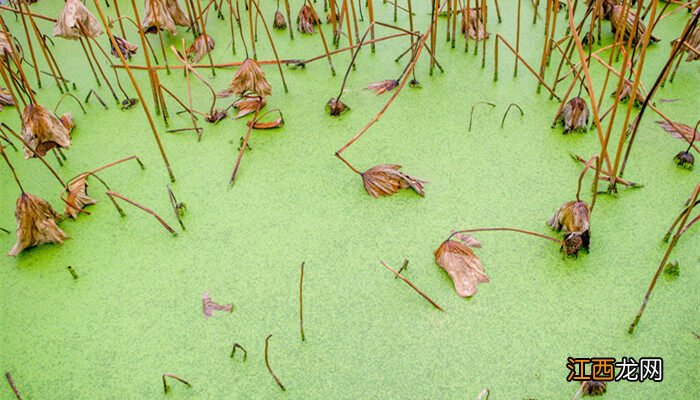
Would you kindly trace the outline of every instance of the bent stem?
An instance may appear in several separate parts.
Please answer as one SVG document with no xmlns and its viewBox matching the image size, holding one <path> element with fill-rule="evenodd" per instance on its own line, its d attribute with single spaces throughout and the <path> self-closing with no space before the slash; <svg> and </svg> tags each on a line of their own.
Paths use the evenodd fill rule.
<svg viewBox="0 0 700 400">
<path fill-rule="evenodd" d="M 234 358 L 236 350 L 239 349 L 244 352 L 243 361 L 245 362 L 247 358 L 247 351 L 238 343 L 234 343 L 232 347 L 232 352 L 231 350 L 230 358 Z"/>
<path fill-rule="evenodd" d="M 580 194 L 582 183 L 583 178 L 587 171 L 592 165 L 592 164 L 595 160 L 597 165 L 598 156 L 594 156 L 587 162 L 586 163 L 578 179 L 578 182 L 576 196 L 576 201 L 579 202 L 580 200 Z"/>
<path fill-rule="evenodd" d="M 497 106 L 493 103 L 484 101 L 480 101 L 471 105 L 470 116 L 469 121 L 468 130 L 470 133 L 472 126 L 472 124 L 474 109 L 476 105 L 483 104 L 490 106 L 491 108 L 495 108 Z M 505 120 L 505 115 L 504 118 Z"/>
<path fill-rule="evenodd" d="M 516 228 L 500 227 L 495 228 L 479 228 L 463 230 L 456 231 L 451 234 L 446 240 L 451 240 L 455 235 L 463 233 L 470 233 L 486 231 L 508 231 L 521 233 L 542 238 L 564 246 L 564 242 L 558 239 L 549 236 L 526 230 Z"/>
<path fill-rule="evenodd" d="M 229 188 L 230 190 L 233 186 L 242 157 L 245 150 L 252 131 L 252 127 L 254 126 L 258 119 L 258 114 L 260 110 L 260 106 L 256 110 L 252 120 L 251 119 L 252 123 L 248 125 L 248 129 L 245 137 L 243 142 L 235 164 L 234 169 L 229 182 Z"/>
<path fill-rule="evenodd" d="M 0 153 L 4 159 L 11 171 L 14 177 L 15 181 L 20 189 L 21 193 L 24 194 L 25 192 L 21 183 L 12 164 L 6 154 L 4 150 L 3 146 L 0 146 Z"/>
<path fill-rule="evenodd" d="M 265 344 L 265 350 L 264 352 L 266 365 L 269 372 L 271 374 L 275 381 L 282 391 L 286 391 L 286 389 L 279 379 L 275 374 L 272 369 L 269 362 L 269 340 L 273 334 L 269 334 L 266 339 Z"/>
<path fill-rule="evenodd" d="M 193 386 L 190 383 L 174 374 L 170 373 L 163 373 L 162 378 L 164 393 L 168 393 L 170 387 L 166 381 L 166 377 L 168 377 L 176 380 L 184 384 L 189 387 Z"/>
<path fill-rule="evenodd" d="M 169 232 L 174 236 L 178 236 L 177 235 L 176 231 L 169 226 L 157 213 L 150 209 L 122 195 L 116 192 L 110 190 L 105 193 L 111 198 L 115 197 L 120 199 L 142 210 L 151 215 Z"/>
<path fill-rule="evenodd" d="M 440 306 L 432 299 L 414 284 L 386 263 L 380 259 L 381 266 L 382 265 L 393 273 L 395 276 L 403 281 L 419 294 L 426 300 L 439 310 L 444 312 L 444 309 Z"/>
<path fill-rule="evenodd" d="M 264 16 L 260 10 L 258 0 L 251 0 L 251 3 L 255 5 L 257 12 L 258 16 L 260 16 L 262 22 L 274 53 L 275 58 L 281 78 L 285 92 L 288 93 L 288 88 L 286 83 L 277 51 Z"/>
<path fill-rule="evenodd" d="M 514 103 L 510 103 L 502 119 L 501 126 L 502 129 L 504 127 L 504 123 L 507 116 L 512 107 L 516 107 L 517 109 L 520 113 L 521 117 L 524 116 L 524 113 L 522 109 L 518 104 Z"/>
<path fill-rule="evenodd" d="M 87 114 L 79 99 L 77 97 L 70 93 L 64 93 L 57 103 L 53 112 L 55 115 L 58 108 L 63 101 L 67 96 L 72 98 L 76 101 L 83 113 L 83 114 Z"/>
<path fill-rule="evenodd" d="M 644 297 L 638 313 L 628 329 L 628 334 L 633 334 L 635 329 L 639 322 L 644 312 L 651 294 L 662 271 L 672 251 L 681 235 L 682 227 L 684 227 L 690 215 L 690 209 L 684 215 L 678 228 L 657 270 L 652 279 L 648 289 Z M 689 204 L 693 204 L 698 200 L 698 196 L 700 193 L 700 184 L 697 184 L 694 190 Z"/>
</svg>

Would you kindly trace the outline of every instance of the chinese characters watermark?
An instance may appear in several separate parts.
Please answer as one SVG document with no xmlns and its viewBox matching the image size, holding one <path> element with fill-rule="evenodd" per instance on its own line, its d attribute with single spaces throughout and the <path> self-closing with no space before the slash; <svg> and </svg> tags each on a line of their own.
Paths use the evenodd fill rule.
<svg viewBox="0 0 700 400">
<path fill-rule="evenodd" d="M 661 382 L 663 379 L 663 359 L 659 357 L 644 357 L 637 360 L 632 357 L 622 357 L 619 362 L 614 358 L 607 357 L 587 358 L 580 358 L 568 357 L 566 366 L 569 371 L 566 381 L 601 381 L 603 382 L 624 380 L 634 382 L 641 382 L 648 381 Z"/>
</svg>

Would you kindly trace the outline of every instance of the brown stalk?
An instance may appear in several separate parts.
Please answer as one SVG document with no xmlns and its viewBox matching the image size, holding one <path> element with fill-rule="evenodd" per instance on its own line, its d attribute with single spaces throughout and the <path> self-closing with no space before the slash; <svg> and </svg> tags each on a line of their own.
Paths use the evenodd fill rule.
<svg viewBox="0 0 700 400">
<path fill-rule="evenodd" d="M 25 194 L 25 192 L 21 183 L 17 175 L 13 165 L 11 163 L 4 150 L 3 146 L 0 146 L 0 153 L 4 159 L 10 169 L 17 184 L 20 189 L 21 193 Z"/>
<path fill-rule="evenodd" d="M 495 59 L 494 64 L 494 81 L 498 81 L 498 44 L 499 40 L 505 44 L 510 51 L 514 54 L 537 79 L 556 99 L 561 100 L 560 98 L 550 87 L 542 78 L 540 75 L 535 72 L 532 68 L 520 55 L 499 33 L 496 33 L 496 39 L 494 42 L 494 46 L 495 50 L 494 55 Z"/>
<path fill-rule="evenodd" d="M 147 41 L 141 24 L 135 24 L 137 26 L 148 71 L 150 80 L 152 93 L 154 98 L 156 116 L 160 113 L 159 104 L 162 100 L 160 98 L 162 94 L 159 89 L 160 85 L 157 75 L 151 64 L 150 57 L 146 49 Z M 140 22 L 140 17 L 134 0 L 131 0 L 132 7 L 136 20 Z M 120 25 L 121 27 L 121 19 L 119 19 Z M 168 113 L 164 111 L 164 116 Z"/>
<path fill-rule="evenodd" d="M 247 351 L 238 343 L 234 343 L 232 347 L 232 352 L 231 350 L 230 358 L 234 358 L 236 350 L 239 349 L 244 352 L 243 361 L 245 362 L 247 358 Z"/>
<path fill-rule="evenodd" d="M 644 297 L 640 308 L 634 320 L 628 329 L 628 333 L 633 334 L 636 327 L 644 312 L 651 294 L 660 275 L 672 251 L 681 235 L 681 229 L 686 223 L 690 214 L 690 210 L 684 214 L 684 215 L 678 228 L 670 243 L 664 256 L 655 274 L 652 279 L 648 289 Z M 700 193 L 700 184 L 697 184 L 691 196 L 690 204 L 694 204 L 698 200 L 698 196 Z"/>
<path fill-rule="evenodd" d="M 16 138 L 28 149 L 32 152 L 34 156 L 40 159 L 43 164 L 47 167 L 52 174 L 58 181 L 62 187 L 66 187 L 65 183 L 59 175 L 48 163 L 44 158 L 40 155 L 18 134 L 11 128 L 6 124 L 3 121 L 0 125 L 7 130 L 10 134 Z"/>
<path fill-rule="evenodd" d="M 206 37 L 208 36 L 207 34 L 206 27 L 206 23 L 203 18 L 203 13 L 201 7 L 201 1 L 197 0 L 197 8 L 198 6 L 200 25 L 202 34 Z M 211 64 L 213 65 L 213 61 L 211 55 L 211 50 L 209 50 L 208 52 L 207 50 L 207 55 Z M 212 66 L 212 73 L 215 77 L 216 75 L 216 71 Z M 209 7 L 208 5 L 207 8 Z"/>
<path fill-rule="evenodd" d="M 171 182 L 175 182 L 175 178 L 168 159 L 151 115 L 148 107 L 129 65 L 126 61 L 107 23 L 107 21 L 100 6 L 98 0 L 93 0 L 101 20 L 109 37 L 113 47 L 115 48 L 124 67 L 136 91 L 144 111 L 149 122 L 149 124 L 168 172 Z"/>
<path fill-rule="evenodd" d="M 304 270 L 305 262 L 302 262 L 300 269 L 299 297 L 299 309 L 300 329 L 301 341 L 305 341 L 304 325 L 303 312 L 303 288 Z"/>
<path fill-rule="evenodd" d="M 26 20 L 24 13 L 20 13 L 21 15 L 22 24 L 24 29 L 26 39 L 29 47 L 30 53 L 36 76 L 37 84 L 39 88 L 43 88 L 42 87 L 40 76 L 39 67 L 35 55 L 31 38 L 29 32 Z"/>
<path fill-rule="evenodd" d="M 10 373 L 6 371 L 5 375 L 6 379 L 12 390 L 17 399 L 18 400 L 22 400 L 22 398 L 16 386 Z"/>
<path fill-rule="evenodd" d="M 8 6 L 2 5 L 0 5 L 0 10 L 3 10 L 10 11 L 16 14 L 29 15 L 33 17 L 54 23 L 57 22 L 57 19 L 43 15 L 35 13 L 25 11 L 20 8 L 21 9 L 16 9 Z"/>
<path fill-rule="evenodd" d="M 173 229 L 156 213 L 152 210 L 124 196 L 116 192 L 110 190 L 105 193 L 111 198 L 118 198 L 142 210 L 151 215 L 167 230 L 174 236 L 177 236 L 177 232 Z M 120 212 L 121 216 L 125 216 L 124 212 Z"/>
<path fill-rule="evenodd" d="M 168 377 L 176 380 L 184 384 L 188 387 L 192 386 L 190 383 L 174 374 L 168 373 L 164 373 L 162 376 L 163 388 L 165 393 L 167 394 L 170 388 L 166 380 L 166 377 Z"/>
<path fill-rule="evenodd" d="M 5 83 L 5 85 L 11 96 L 15 105 L 14 109 L 15 108 L 18 114 L 20 122 L 22 119 L 22 112 L 20 109 L 20 104 L 17 100 L 18 98 L 22 99 L 22 103 L 26 108 L 26 105 L 23 98 L 17 96 L 14 91 L 11 84 L 10 79 L 7 75 L 6 70 L 4 63 L 0 59 L 0 75 L 2 75 L 2 78 Z"/>
<path fill-rule="evenodd" d="M 276 47 L 272 38 L 267 24 L 264 16 L 260 10 L 258 0 L 249 0 L 256 6 L 257 14 L 260 18 L 262 22 L 274 53 L 278 68 L 281 78 L 285 92 L 288 93 L 288 89 L 281 66 Z"/>
<path fill-rule="evenodd" d="M 374 20 L 373 0 L 367 0 L 368 9 L 370 25 L 370 37 L 372 41 L 371 44 L 371 52 L 374 53 L 375 51 L 375 45 L 374 38 L 375 40 L 374 26 L 375 18 Z"/>
<path fill-rule="evenodd" d="M 79 278 L 78 274 L 76 272 L 73 268 L 73 267 L 69 265 L 67 268 L 68 271 L 71 275 L 74 280 L 78 280 Z"/>
<path fill-rule="evenodd" d="M 384 262 L 380 260 L 381 265 L 382 265 L 393 273 L 395 276 L 403 281 L 419 294 L 426 300 L 439 310 L 444 312 L 444 309 L 426 294 L 410 281 L 404 277 L 397 271 Z"/>
<path fill-rule="evenodd" d="M 526 230 L 519 229 L 515 228 L 499 227 L 497 228 L 478 228 L 465 230 L 461 230 L 450 233 L 452 234 L 446 239 L 448 240 L 452 239 L 455 235 L 465 233 L 470 233 L 486 231 L 509 231 L 514 232 L 521 233 L 542 238 L 553 242 L 562 245 L 565 243 L 558 239 L 549 236 Z"/>
<path fill-rule="evenodd" d="M 695 202 L 695 203 L 691 205 L 687 205 L 676 218 L 664 237 L 662 242 L 668 242 L 673 233 L 673 231 L 676 227 L 685 214 L 691 212 L 693 208 L 699 204 L 700 202 Z"/>
<path fill-rule="evenodd" d="M 290 8 L 289 4 L 289 0 L 284 0 L 285 4 L 285 8 L 286 12 L 290 37 L 293 41 L 294 37 L 293 32 L 293 27 L 294 25 L 291 18 Z"/>
<path fill-rule="evenodd" d="M 265 344 L 265 353 L 264 351 L 266 365 L 269 372 L 271 374 L 275 381 L 282 391 L 286 391 L 286 389 L 279 379 L 275 374 L 271 368 L 269 361 L 269 340 L 273 334 L 269 334 L 266 339 Z"/>
<path fill-rule="evenodd" d="M 230 190 L 233 186 L 237 173 L 239 167 L 242 159 L 243 154 L 245 150 L 248 145 L 248 141 L 250 137 L 252 131 L 252 127 L 254 126 L 257 121 L 260 108 L 257 108 L 252 119 L 252 123 L 248 125 L 247 132 L 242 144 L 241 143 L 241 148 L 237 157 L 235 165 L 229 183 L 229 188 Z"/>
</svg>

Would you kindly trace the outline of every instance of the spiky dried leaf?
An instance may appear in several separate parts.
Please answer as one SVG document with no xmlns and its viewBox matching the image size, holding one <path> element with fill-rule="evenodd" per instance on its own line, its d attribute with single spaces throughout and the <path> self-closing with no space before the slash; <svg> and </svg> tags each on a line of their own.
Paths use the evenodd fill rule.
<svg viewBox="0 0 700 400">
<path fill-rule="evenodd" d="M 424 196 L 423 184 L 427 182 L 408 175 L 400 171 L 401 166 L 394 164 L 380 164 L 368 170 L 361 174 L 365 188 L 368 194 L 376 198 L 383 196 L 390 196 L 396 193 L 400 189 L 411 188 L 420 195 Z"/>
<path fill-rule="evenodd" d="M 568 255 L 576 255 L 581 248 L 588 250 L 590 241 L 590 209 L 586 202 L 582 201 L 570 201 L 563 204 L 551 218 L 547 222 L 554 230 L 559 231 L 563 230 L 565 234 L 565 239 L 563 249 Z"/>
<path fill-rule="evenodd" d="M 681 123 L 676 122 L 670 123 L 667 121 L 657 121 L 658 125 L 667 132 L 671 134 L 675 138 L 681 139 L 686 142 L 691 140 L 696 141 L 700 141 L 700 132 L 696 130 L 688 125 Z"/>
<path fill-rule="evenodd" d="M 245 97 L 238 100 L 233 104 L 234 108 L 238 109 L 239 111 L 235 118 L 237 119 L 255 112 L 263 108 L 266 104 L 266 99 L 259 97 Z"/>
<path fill-rule="evenodd" d="M 67 0 L 61 13 L 54 27 L 53 35 L 67 39 L 76 40 L 82 37 L 89 37 L 93 38 L 102 34 L 102 28 L 94 16 L 90 12 L 85 5 L 78 0 Z"/>
<path fill-rule="evenodd" d="M 564 124 L 564 134 L 580 129 L 582 130 L 586 130 L 590 113 L 586 102 L 580 97 L 573 98 L 563 107 L 561 112 L 558 117 L 558 120 Z"/>
<path fill-rule="evenodd" d="M 273 28 L 281 30 L 286 29 L 287 25 L 286 19 L 285 18 L 283 14 L 278 10 L 275 13 L 273 23 Z"/>
<path fill-rule="evenodd" d="M 78 177 L 69 184 L 65 202 L 66 202 L 65 213 L 72 218 L 76 219 L 81 210 L 85 208 L 86 206 L 96 204 L 96 200 L 89 197 L 87 193 L 88 187 L 87 179 L 89 174 L 83 174 Z"/>
<path fill-rule="evenodd" d="M 206 34 L 201 34 L 192 44 L 186 51 L 187 59 L 192 63 L 196 63 L 200 61 L 206 54 L 213 50 L 215 46 L 215 42 L 213 38 Z"/>
<path fill-rule="evenodd" d="M 474 8 L 470 8 L 468 12 L 463 10 L 462 15 L 461 32 L 467 36 L 471 39 L 478 41 L 488 39 L 490 35 L 485 29 L 481 21 L 481 14 L 479 11 L 479 17 L 477 20 L 477 10 Z"/>
<path fill-rule="evenodd" d="M 148 33 L 155 33 L 159 30 L 165 30 L 173 35 L 177 34 L 176 26 L 190 26 L 190 21 L 177 0 L 146 0 L 144 16 L 141 22 L 142 28 Z"/>
<path fill-rule="evenodd" d="M 49 203 L 33 195 L 23 192 L 17 200 L 15 213 L 17 224 L 17 241 L 8 254 L 10 256 L 15 256 L 25 249 L 31 247 L 47 243 L 61 243 L 69 237 L 58 227 L 57 223 L 61 216 L 53 209 Z"/>
<path fill-rule="evenodd" d="M 231 313 L 233 309 L 233 305 L 231 303 L 223 305 L 216 303 L 212 301 L 208 292 L 204 292 L 202 297 L 203 305 L 203 312 L 206 318 L 212 317 L 215 311 L 225 311 Z"/>
<path fill-rule="evenodd" d="M 624 38 L 628 40 L 631 34 L 634 45 L 641 42 L 647 29 L 640 17 L 637 23 L 636 30 L 634 30 L 635 26 L 636 13 L 632 10 L 628 8 L 626 20 L 625 18 L 624 20 L 625 12 L 622 5 L 615 5 L 612 7 L 610 20 L 611 24 L 611 29 L 614 34 L 619 29 L 623 29 Z M 658 42 L 660 40 L 652 35 L 650 37 L 650 43 Z"/>
<path fill-rule="evenodd" d="M 477 291 L 477 286 L 481 283 L 489 283 L 489 278 L 486 274 L 481 262 L 469 246 L 459 242 L 448 239 L 440 245 L 434 254 L 436 263 L 447 272 L 454 284 L 455 289 L 460 296 L 465 297 L 473 296 Z"/>
<path fill-rule="evenodd" d="M 130 60 L 133 54 L 137 53 L 138 46 L 134 44 L 129 42 L 124 39 L 114 35 L 114 38 L 120 51 L 125 58 Z M 110 40 L 111 50 L 111 54 L 118 58 L 119 56 L 117 51 L 114 47 Z"/>
<path fill-rule="evenodd" d="M 336 98 L 331 98 L 326 105 L 326 109 L 331 116 L 338 116 L 345 112 L 351 109 L 344 103 Z"/>
<path fill-rule="evenodd" d="M 372 83 L 367 86 L 367 89 L 373 91 L 375 94 L 380 95 L 384 93 L 392 90 L 398 86 L 399 82 L 396 80 L 392 80 L 390 79 Z"/>
<path fill-rule="evenodd" d="M 70 135 L 70 131 L 64 123 L 72 125 L 72 121 L 69 115 L 65 115 L 63 122 L 50 111 L 38 104 L 29 103 L 25 108 L 22 114 L 22 137 L 39 155 L 43 156 L 54 147 L 69 148 L 71 144 Z M 29 149 L 25 147 L 25 158 L 30 158 L 34 157 L 34 153 Z"/>
<path fill-rule="evenodd" d="M 301 8 L 298 15 L 297 20 L 297 28 L 299 32 L 306 33 L 315 33 L 315 25 L 318 25 L 320 22 L 314 15 L 313 11 L 311 9 L 308 5 L 304 4 Z"/>
<path fill-rule="evenodd" d="M 264 73 L 256 61 L 252 59 L 247 58 L 240 67 L 229 84 L 228 88 L 218 93 L 216 97 L 227 97 L 234 94 L 240 96 L 254 94 L 262 97 L 266 97 L 272 94 L 272 89 L 266 78 Z"/>
</svg>

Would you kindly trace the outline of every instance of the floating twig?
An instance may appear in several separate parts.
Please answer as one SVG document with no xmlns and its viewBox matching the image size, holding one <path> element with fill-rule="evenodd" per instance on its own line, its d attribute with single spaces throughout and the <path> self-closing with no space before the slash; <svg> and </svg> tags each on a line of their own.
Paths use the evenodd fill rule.
<svg viewBox="0 0 700 400">
<path fill-rule="evenodd" d="M 300 329 L 301 341 L 305 341 L 304 325 L 303 312 L 303 287 L 304 271 L 305 261 L 301 263 L 300 272 L 299 296 L 299 311 L 300 325 Z"/>
<path fill-rule="evenodd" d="M 170 389 L 170 387 L 168 383 L 167 382 L 166 377 L 168 377 L 176 380 L 186 385 L 186 386 L 191 388 L 192 385 L 187 381 L 181 378 L 174 374 L 170 373 L 164 373 L 162 376 L 163 388 L 165 393 L 167 394 Z"/>
<path fill-rule="evenodd" d="M 426 300 L 439 310 L 444 312 L 444 309 L 437 304 L 437 303 L 421 290 L 397 271 L 391 267 L 383 261 L 379 261 L 382 265 L 393 273 L 407 284 L 419 294 Z"/>
<path fill-rule="evenodd" d="M 70 273 L 74 280 L 77 280 L 79 277 L 75 270 L 74 270 L 72 266 L 68 265 L 67 268 L 68 272 Z"/>
<path fill-rule="evenodd" d="M 5 375 L 8 382 L 17 399 L 18 400 L 22 400 L 22 398 L 16 386 L 10 373 L 6 371 Z"/>
<path fill-rule="evenodd" d="M 512 107 L 516 107 L 519 112 L 520 112 L 522 118 L 523 115 L 524 117 L 524 113 L 523 111 L 519 105 L 515 103 L 510 103 L 502 119 L 501 126 L 502 129 L 504 127 L 504 123 L 507 116 Z"/>
<path fill-rule="evenodd" d="M 156 213 L 152 210 L 124 196 L 116 192 L 110 190 L 105 193 L 111 198 L 116 197 L 146 212 L 151 215 L 167 230 L 174 236 L 177 236 L 177 232 L 173 229 Z M 122 210 L 120 213 L 123 217 L 125 215 Z"/>
<path fill-rule="evenodd" d="M 273 334 L 269 334 L 266 339 L 265 344 L 265 349 L 264 353 L 266 365 L 269 372 L 271 374 L 275 381 L 282 391 L 286 391 L 285 387 L 278 378 L 275 374 L 271 368 L 269 361 L 269 340 Z"/>
<path fill-rule="evenodd" d="M 471 131 L 474 109 L 476 105 L 483 104 L 490 106 L 491 108 L 495 108 L 497 106 L 493 103 L 484 101 L 478 101 L 480 102 L 473 103 L 471 107 L 470 114 L 468 129 L 469 133 Z"/>
</svg>

